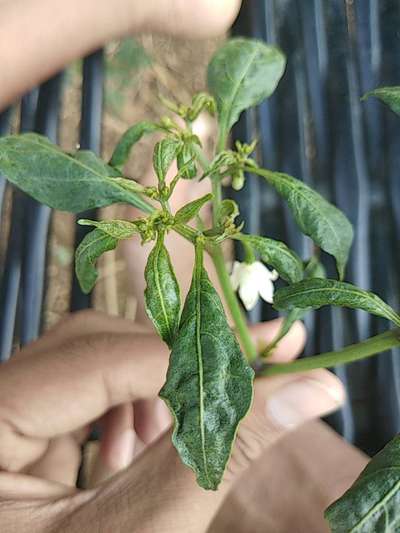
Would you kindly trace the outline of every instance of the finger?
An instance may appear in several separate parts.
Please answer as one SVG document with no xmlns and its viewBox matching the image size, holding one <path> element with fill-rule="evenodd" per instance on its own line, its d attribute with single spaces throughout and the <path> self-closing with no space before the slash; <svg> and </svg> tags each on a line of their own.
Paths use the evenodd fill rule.
<svg viewBox="0 0 400 533">
<path fill-rule="evenodd" d="M 268 361 L 285 362 L 292 360 L 300 354 L 304 348 L 306 340 L 306 331 L 302 321 L 296 321 L 287 334 L 279 343 Z M 271 342 L 273 341 L 280 330 L 283 320 L 281 317 L 270 321 L 252 325 L 250 329 L 254 342 L 260 352 Z"/>
<path fill-rule="evenodd" d="M 101 437 L 99 451 L 89 480 L 88 487 L 94 487 L 130 465 L 134 457 L 137 441 L 133 423 L 133 404 L 127 403 L 115 407 L 105 414 L 100 423 L 101 431 Z"/>
<path fill-rule="evenodd" d="M 179 0 L 151 0 L 147 2 L 133 2 L 126 0 L 115 0 L 111 3 L 104 0 L 96 0 L 60 2 L 55 7 L 54 0 L 25 0 L 22 8 L 19 2 L 4 2 L 1 8 L 0 45 L 0 53 L 2 60 L 2 80 L 4 84 L 0 93 L 0 110 L 14 100 L 17 95 L 36 85 L 74 60 L 82 57 L 112 40 L 120 38 L 133 32 L 152 32 L 171 33 L 177 36 L 193 38 L 202 38 L 224 33 L 236 16 L 240 2 L 236 0 L 194 0 L 190 2 Z M 18 44 L 16 26 L 24 33 L 24 44 Z M 44 22 L 50 13 L 52 21 L 51 25 Z"/>
<path fill-rule="evenodd" d="M 89 503 L 80 507 L 75 518 L 83 525 L 86 521 L 99 520 L 106 530 L 119 525 L 123 531 L 131 531 L 139 522 L 144 531 L 151 526 L 155 530 L 167 527 L 175 532 L 205 532 L 230 489 L 252 462 L 256 461 L 265 450 L 285 434 L 308 420 L 327 414 L 338 407 L 344 399 L 344 392 L 340 381 L 332 374 L 322 369 L 302 374 L 260 379 L 255 386 L 255 399 L 250 413 L 241 424 L 224 480 L 217 492 L 205 491 L 197 486 L 192 471 L 183 465 L 170 442 L 170 434 L 165 435 L 143 453 L 131 468 L 106 483 Z M 129 515 L 123 511 L 128 502 L 135 502 L 135 511 Z M 157 519 L 153 514 L 157 507 Z M 80 506 L 79 497 L 75 503 Z M 101 512 L 105 507 L 108 512 Z"/>
<path fill-rule="evenodd" d="M 91 335 L 67 342 L 56 350 L 39 353 L 34 357 L 12 359 L 0 368 L 0 389 L 2 393 L 0 404 L 0 433 L 3 437 L 0 452 L 0 468 L 13 471 L 19 470 L 42 456 L 50 439 L 75 430 L 96 419 L 116 405 L 156 396 L 164 381 L 168 359 L 166 347 L 156 337 L 147 335 L 117 334 L 106 334 Z"/>
<path fill-rule="evenodd" d="M 135 411 L 135 430 L 138 436 L 145 445 L 148 445 L 158 438 L 159 436 L 171 426 L 172 420 L 168 408 L 162 400 L 158 398 L 156 398 L 149 400 L 143 400 L 136 402 L 134 407 Z"/>
<path fill-rule="evenodd" d="M 81 452 L 79 444 L 71 434 L 65 436 L 50 440 L 46 451 L 43 457 L 29 468 L 27 471 L 31 476 L 45 480 L 54 482 L 75 488 L 81 460 Z"/>
<path fill-rule="evenodd" d="M 66 342 L 70 339 L 86 335 L 104 334 L 108 332 L 113 333 L 136 333 L 151 334 L 151 331 L 147 328 L 130 320 L 108 315 L 104 313 L 92 310 L 85 310 L 70 314 L 62 318 L 59 323 L 49 330 L 39 339 L 15 354 L 16 357 L 22 357 L 29 356 L 46 351 L 54 349 L 55 346 Z"/>
</svg>

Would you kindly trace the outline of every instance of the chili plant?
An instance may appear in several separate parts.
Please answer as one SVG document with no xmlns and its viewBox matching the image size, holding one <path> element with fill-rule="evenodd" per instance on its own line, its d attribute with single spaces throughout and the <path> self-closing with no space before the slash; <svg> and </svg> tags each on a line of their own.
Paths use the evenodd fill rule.
<svg viewBox="0 0 400 533">
<path fill-rule="evenodd" d="M 252 402 L 254 377 L 329 367 L 367 357 L 400 345 L 400 316 L 378 296 L 344 281 L 346 264 L 353 239 L 352 226 L 344 214 L 315 191 L 293 176 L 259 167 L 252 155 L 256 145 L 236 142 L 232 150 L 228 146 L 230 131 L 243 111 L 258 104 L 274 92 L 285 70 L 286 58 L 279 49 L 256 40 L 238 38 L 226 42 L 210 60 L 207 77 L 209 92 L 196 94 L 189 105 L 163 100 L 170 113 L 156 122 L 143 121 L 129 128 L 119 141 L 109 162 L 105 162 L 86 149 L 67 154 L 44 137 L 31 133 L 0 138 L 0 170 L 10 181 L 37 200 L 53 208 L 76 213 L 121 202 L 136 206 L 144 215 L 133 220 L 79 220 L 80 224 L 94 226 L 76 250 L 76 273 L 85 294 L 93 289 L 97 278 L 96 261 L 104 253 L 115 248 L 121 240 L 139 236 L 143 243 L 154 242 L 145 270 L 146 288 L 144 296 L 148 314 L 160 336 L 171 350 L 166 382 L 160 392 L 174 418 L 173 442 L 183 462 L 193 470 L 201 487 L 216 490 L 223 476 L 240 422 L 246 415 Z M 308 311 L 326 305 L 359 309 L 389 320 L 396 328 L 341 350 L 282 364 L 270 364 L 268 357 L 293 323 Z M 384 519 L 388 525 L 396 520 L 395 503 L 400 500 L 400 470 L 395 466 L 400 450 L 397 439 L 371 463 L 351 492 L 326 512 L 333 531 L 378 531 L 373 524 Z M 285 244 L 265 236 L 246 234 L 243 225 L 237 223 L 239 209 L 234 200 L 223 198 L 222 186 L 229 178 L 234 189 L 241 190 L 246 179 L 260 179 L 277 192 L 287 204 L 301 232 L 310 237 L 317 253 L 305 262 Z M 256 304 L 258 295 L 286 314 L 279 334 L 267 348 L 258 352 L 249 334 L 242 308 L 235 294 L 236 289 L 247 310 Z M 182 309 L 179 285 L 164 239 L 173 230 L 192 243 L 195 249 L 192 283 Z M 153 148 L 154 185 L 147 187 L 126 177 L 123 170 L 134 146 L 142 137 L 155 133 L 161 138 Z M 179 180 L 211 179 L 212 192 L 172 212 L 169 201 Z M 192 131 L 192 123 L 202 111 L 217 117 L 218 131 L 213 159 L 208 161 L 199 139 Z M 211 283 L 203 263 L 204 253 L 211 255 L 218 276 L 222 294 L 234 324 L 236 334 L 231 330 L 218 293 Z M 245 262 L 235 262 L 230 276 L 220 246 L 227 240 L 234 241 L 245 250 Z M 330 254 L 336 260 L 338 279 L 327 279 L 316 255 L 321 251 Z M 210 203 L 213 215 L 212 225 L 208 228 L 201 216 L 201 208 Z M 287 284 L 274 293 L 273 283 L 278 276 Z M 175 160 L 178 166 L 175 176 L 167 180 L 167 173 Z M 388 95 L 389 102 L 396 106 L 399 94 Z"/>
</svg>

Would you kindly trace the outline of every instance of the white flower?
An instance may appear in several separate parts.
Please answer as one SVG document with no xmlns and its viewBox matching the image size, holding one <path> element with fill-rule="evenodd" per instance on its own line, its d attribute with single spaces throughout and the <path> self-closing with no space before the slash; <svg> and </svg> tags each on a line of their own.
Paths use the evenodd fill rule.
<svg viewBox="0 0 400 533">
<path fill-rule="evenodd" d="M 242 263 L 234 261 L 232 272 L 230 277 L 232 286 L 235 291 L 239 290 L 239 295 L 245 307 L 248 311 L 254 308 L 258 300 L 259 296 L 265 301 L 269 303 L 273 303 L 274 286 L 273 282 L 277 280 L 278 274 L 275 270 L 271 271 L 263 264 L 258 261 L 251 263 Z"/>
</svg>

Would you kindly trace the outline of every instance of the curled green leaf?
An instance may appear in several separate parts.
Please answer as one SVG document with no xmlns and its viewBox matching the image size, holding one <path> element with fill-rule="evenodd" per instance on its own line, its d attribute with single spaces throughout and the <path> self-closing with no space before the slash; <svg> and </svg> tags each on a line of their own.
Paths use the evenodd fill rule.
<svg viewBox="0 0 400 533">
<path fill-rule="evenodd" d="M 325 512 L 325 516 L 330 526 L 332 533 L 393 533 L 399 530 L 400 517 L 399 513 L 400 503 L 400 436 L 396 436 L 373 458 L 355 482 L 346 493 L 329 507 Z"/>
<path fill-rule="evenodd" d="M 238 425 L 250 407 L 252 399 L 252 384 L 254 373 L 245 360 L 234 335 L 229 327 L 219 296 L 211 284 L 203 265 L 201 248 L 197 245 L 195 265 L 191 287 L 187 296 L 182 316 L 178 335 L 173 345 L 166 382 L 159 395 L 165 400 L 175 419 L 173 442 L 183 462 L 196 472 L 198 484 L 206 489 L 216 490 L 221 480 L 230 456 Z"/>
<path fill-rule="evenodd" d="M 110 161 L 110 165 L 121 171 L 128 160 L 133 147 L 144 135 L 153 133 L 161 129 L 159 125 L 148 121 L 142 121 L 129 128 L 123 135 L 115 148 Z"/>
<path fill-rule="evenodd" d="M 162 140 L 155 145 L 153 157 L 153 166 L 157 176 L 160 183 L 165 183 L 166 175 L 173 162 L 177 157 L 179 153 L 182 149 L 182 141 L 174 137 L 167 137 Z"/>
<path fill-rule="evenodd" d="M 37 134 L 29 133 L 27 134 L 7 136 L 0 139 L 0 170 L 11 182 L 38 201 L 55 209 L 77 213 L 95 208 L 102 207 L 119 202 L 124 202 L 148 210 L 148 205 L 139 194 L 125 189 L 116 181 L 120 175 L 116 170 L 105 163 L 93 153 L 89 151 L 79 151 L 73 155 L 64 152 L 45 137 Z"/>
<path fill-rule="evenodd" d="M 200 198 L 188 203 L 177 211 L 174 218 L 176 223 L 180 224 L 184 224 L 188 222 L 196 216 L 204 205 L 211 200 L 213 196 L 209 193 Z"/>
<path fill-rule="evenodd" d="M 197 176 L 197 171 L 196 154 L 193 147 L 191 143 L 185 143 L 180 151 L 177 156 L 177 165 L 180 175 L 184 179 L 192 179 Z"/>
<path fill-rule="evenodd" d="M 82 290 L 84 293 L 88 293 L 93 289 L 98 277 L 98 273 L 95 267 L 97 259 L 104 253 L 112 250 L 116 248 L 118 241 L 118 239 L 112 237 L 98 228 L 96 228 L 85 236 L 76 250 L 75 259 L 75 266 L 76 274 Z"/>
<path fill-rule="evenodd" d="M 157 241 L 149 256 L 145 270 L 145 278 L 146 282 L 145 297 L 146 310 L 149 317 L 155 326 L 161 338 L 171 347 L 176 336 L 179 324 L 181 303 L 179 287 L 170 258 L 167 250 L 163 243 L 163 235 L 159 234 Z"/>
<path fill-rule="evenodd" d="M 280 289 L 275 293 L 274 300 L 274 307 L 279 310 L 289 310 L 296 308 L 317 309 L 325 305 L 329 305 L 359 309 L 389 320 L 400 327 L 400 316 L 387 304 L 383 300 L 373 293 L 359 288 L 351 284 L 330 279 L 312 278 Z"/>
<path fill-rule="evenodd" d="M 366 100 L 370 97 L 374 97 L 378 99 L 389 107 L 392 111 L 398 115 L 400 115 L 400 86 L 393 86 L 389 87 L 381 87 L 366 93 L 362 98 L 362 100 Z"/>
<path fill-rule="evenodd" d="M 237 121 L 242 111 L 258 104 L 273 93 L 284 72 L 286 63 L 284 54 L 276 47 L 267 44 L 259 40 L 243 38 L 235 38 L 230 40 L 215 53 L 208 67 L 208 87 L 216 102 L 220 128 L 225 136 Z"/>
<path fill-rule="evenodd" d="M 260 236 L 243 234 L 240 234 L 235 237 L 238 240 L 244 241 L 254 249 L 260 256 L 263 261 L 274 268 L 284 280 L 290 283 L 295 283 L 303 279 L 303 263 L 296 253 L 289 249 L 283 242 Z"/>
<path fill-rule="evenodd" d="M 343 212 L 326 200 L 318 193 L 302 182 L 286 174 L 260 169 L 253 171 L 263 176 L 277 191 L 286 201 L 299 227 L 304 234 L 309 236 L 322 249 L 335 257 L 340 278 L 343 279 L 345 270 L 353 238 L 353 230 L 351 224 Z"/>
<path fill-rule="evenodd" d="M 101 230 L 106 234 L 116 239 L 120 240 L 124 239 L 128 239 L 139 232 L 137 225 L 133 222 L 125 220 L 102 220 L 100 221 L 84 219 L 78 220 L 78 224 L 85 226 L 92 226 L 97 228 Z"/>
</svg>

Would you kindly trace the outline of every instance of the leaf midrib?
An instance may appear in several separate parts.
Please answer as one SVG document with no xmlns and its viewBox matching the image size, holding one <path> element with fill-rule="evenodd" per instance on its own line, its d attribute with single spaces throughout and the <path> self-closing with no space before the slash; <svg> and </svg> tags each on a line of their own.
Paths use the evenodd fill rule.
<svg viewBox="0 0 400 533">
<path fill-rule="evenodd" d="M 332 287 L 322 287 L 320 288 L 315 288 L 298 291 L 294 290 L 292 296 L 300 296 L 303 294 L 307 295 L 307 294 L 326 291 L 331 291 L 344 293 L 347 295 L 351 294 L 351 295 L 368 299 L 376 305 L 382 312 L 386 318 L 391 317 L 390 320 L 393 320 L 395 324 L 400 325 L 400 317 L 393 311 L 388 307 L 386 303 L 382 301 L 377 301 L 366 292 L 360 293 L 351 289 L 347 289 Z M 377 296 L 374 297 L 378 298 Z"/>
<path fill-rule="evenodd" d="M 198 363 L 199 383 L 199 409 L 200 425 L 201 443 L 203 460 L 205 473 L 209 487 L 211 485 L 208 470 L 205 439 L 204 420 L 204 397 L 203 364 L 203 357 L 201 341 L 201 289 L 202 265 L 196 265 L 195 279 L 196 281 L 196 313 L 195 317 L 196 323 L 196 350 Z"/>
<path fill-rule="evenodd" d="M 161 287 L 160 279 L 159 274 L 159 257 L 162 246 L 158 245 L 157 244 L 155 252 L 155 264 L 156 262 L 155 274 L 156 288 L 159 295 L 160 302 L 162 311 L 166 324 L 169 340 L 170 342 L 172 339 L 172 334 L 171 327 L 164 301 L 163 294 Z"/>
<path fill-rule="evenodd" d="M 330 219 L 324 215 L 324 212 L 318 207 L 318 203 L 314 204 L 308 200 L 307 196 L 303 191 L 304 183 L 302 188 L 297 185 L 292 183 L 286 179 L 286 183 L 291 187 L 292 191 L 301 196 L 303 200 L 306 200 L 309 204 L 311 209 L 316 210 L 326 222 L 331 229 L 335 237 L 336 245 L 336 249 L 340 251 L 340 247 L 341 241 L 339 236 L 335 230 L 335 226 L 330 223 Z M 310 191 L 314 197 L 317 197 L 320 202 L 326 203 L 327 207 L 333 209 L 337 209 L 331 204 L 330 204 L 322 197 L 317 193 L 310 188 Z M 339 215 L 341 213 L 338 211 Z"/>
<path fill-rule="evenodd" d="M 223 107 L 226 112 L 229 104 L 230 110 L 226 115 L 226 118 L 231 118 L 232 112 L 232 107 L 235 100 L 239 91 L 240 86 L 250 69 L 255 58 L 259 52 L 259 48 L 257 46 L 252 53 L 250 57 L 251 58 L 248 63 L 245 67 L 240 76 L 241 76 L 237 83 L 234 85 L 232 95 L 230 102 L 228 99 L 228 106 L 225 102 Z M 223 125 L 227 128 L 227 124 L 231 122 L 231 120 L 225 120 L 226 124 Z"/>
<path fill-rule="evenodd" d="M 399 479 L 390 490 L 385 496 L 385 497 L 378 502 L 368 512 L 348 533 L 358 532 L 362 526 L 383 506 L 385 509 L 385 503 L 392 498 L 392 497 L 400 488 L 400 481 Z"/>
</svg>

